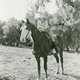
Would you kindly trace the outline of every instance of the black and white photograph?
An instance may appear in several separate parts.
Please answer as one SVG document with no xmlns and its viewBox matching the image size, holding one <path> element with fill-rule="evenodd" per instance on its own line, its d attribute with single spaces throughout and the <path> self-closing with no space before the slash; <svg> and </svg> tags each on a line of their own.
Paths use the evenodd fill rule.
<svg viewBox="0 0 80 80">
<path fill-rule="evenodd" d="M 80 0 L 0 0 L 0 80 L 80 80 Z"/>
</svg>

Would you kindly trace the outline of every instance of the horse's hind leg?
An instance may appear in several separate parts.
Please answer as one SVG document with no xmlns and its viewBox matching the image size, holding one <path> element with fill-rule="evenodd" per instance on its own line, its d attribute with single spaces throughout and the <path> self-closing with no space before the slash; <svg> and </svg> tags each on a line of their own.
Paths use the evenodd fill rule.
<svg viewBox="0 0 80 80">
<path fill-rule="evenodd" d="M 40 80 L 40 58 L 36 57 L 37 62 L 38 72 L 38 76 L 37 80 Z"/>
<path fill-rule="evenodd" d="M 57 74 L 59 74 L 59 58 L 57 53 L 55 53 L 54 56 L 57 62 L 58 70 L 57 69 Z"/>
<path fill-rule="evenodd" d="M 47 76 L 48 78 L 47 73 L 47 57 L 48 56 L 44 57 L 44 68 L 46 76 L 45 75 L 45 80 L 47 80 Z"/>
<path fill-rule="evenodd" d="M 61 50 L 60 57 L 61 64 L 62 70 L 62 74 L 64 74 L 63 62 L 63 52 Z"/>
</svg>

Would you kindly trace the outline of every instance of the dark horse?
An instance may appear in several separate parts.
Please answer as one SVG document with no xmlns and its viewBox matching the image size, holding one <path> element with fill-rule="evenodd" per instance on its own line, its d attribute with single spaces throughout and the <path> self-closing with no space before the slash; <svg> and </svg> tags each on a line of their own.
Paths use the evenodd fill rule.
<svg viewBox="0 0 80 80">
<path fill-rule="evenodd" d="M 47 76 L 48 78 L 47 73 L 47 56 L 50 54 L 54 55 L 55 58 L 58 64 L 58 69 L 57 73 L 59 74 L 59 61 L 58 52 L 60 56 L 62 71 L 62 75 L 64 73 L 63 66 L 63 46 L 62 42 L 61 37 L 57 36 L 57 43 L 54 42 L 45 35 L 46 34 L 41 32 L 36 28 L 38 27 L 35 27 L 32 23 L 31 24 L 27 18 L 27 22 L 25 22 L 26 26 L 26 28 L 29 32 L 30 30 L 32 34 L 31 35 L 33 39 L 34 43 L 34 47 L 33 50 L 34 48 L 34 53 L 33 53 L 36 59 L 38 68 L 38 79 L 37 80 L 41 79 L 40 78 L 40 58 L 42 57 L 44 60 L 44 68 L 46 76 L 44 77 L 46 77 L 45 80 L 47 80 Z M 51 51 L 54 49 L 55 49 L 55 53 Z"/>
</svg>

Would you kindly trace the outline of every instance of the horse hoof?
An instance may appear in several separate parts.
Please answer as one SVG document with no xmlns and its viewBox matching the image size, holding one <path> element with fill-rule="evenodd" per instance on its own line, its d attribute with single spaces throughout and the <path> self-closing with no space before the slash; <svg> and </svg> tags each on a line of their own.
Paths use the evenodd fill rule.
<svg viewBox="0 0 80 80">
<path fill-rule="evenodd" d="M 36 80 L 40 80 L 38 77 Z"/>
<path fill-rule="evenodd" d="M 38 78 L 35 80 L 40 80 Z"/>
<path fill-rule="evenodd" d="M 66 75 L 63 73 L 62 71 L 62 75 Z"/>
<path fill-rule="evenodd" d="M 47 78 L 44 79 L 47 80 Z"/>
<path fill-rule="evenodd" d="M 58 71 L 57 74 L 60 74 Z"/>
</svg>

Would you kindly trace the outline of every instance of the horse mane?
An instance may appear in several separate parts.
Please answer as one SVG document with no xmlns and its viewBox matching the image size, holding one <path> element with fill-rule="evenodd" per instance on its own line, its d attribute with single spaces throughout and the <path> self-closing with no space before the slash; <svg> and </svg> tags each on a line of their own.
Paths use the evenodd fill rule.
<svg viewBox="0 0 80 80">
<path fill-rule="evenodd" d="M 33 24 L 31 22 L 30 25 L 31 26 L 37 31 L 40 33 L 43 33 L 40 31 L 38 30 L 40 29 L 36 28 L 38 27 Z"/>
</svg>

